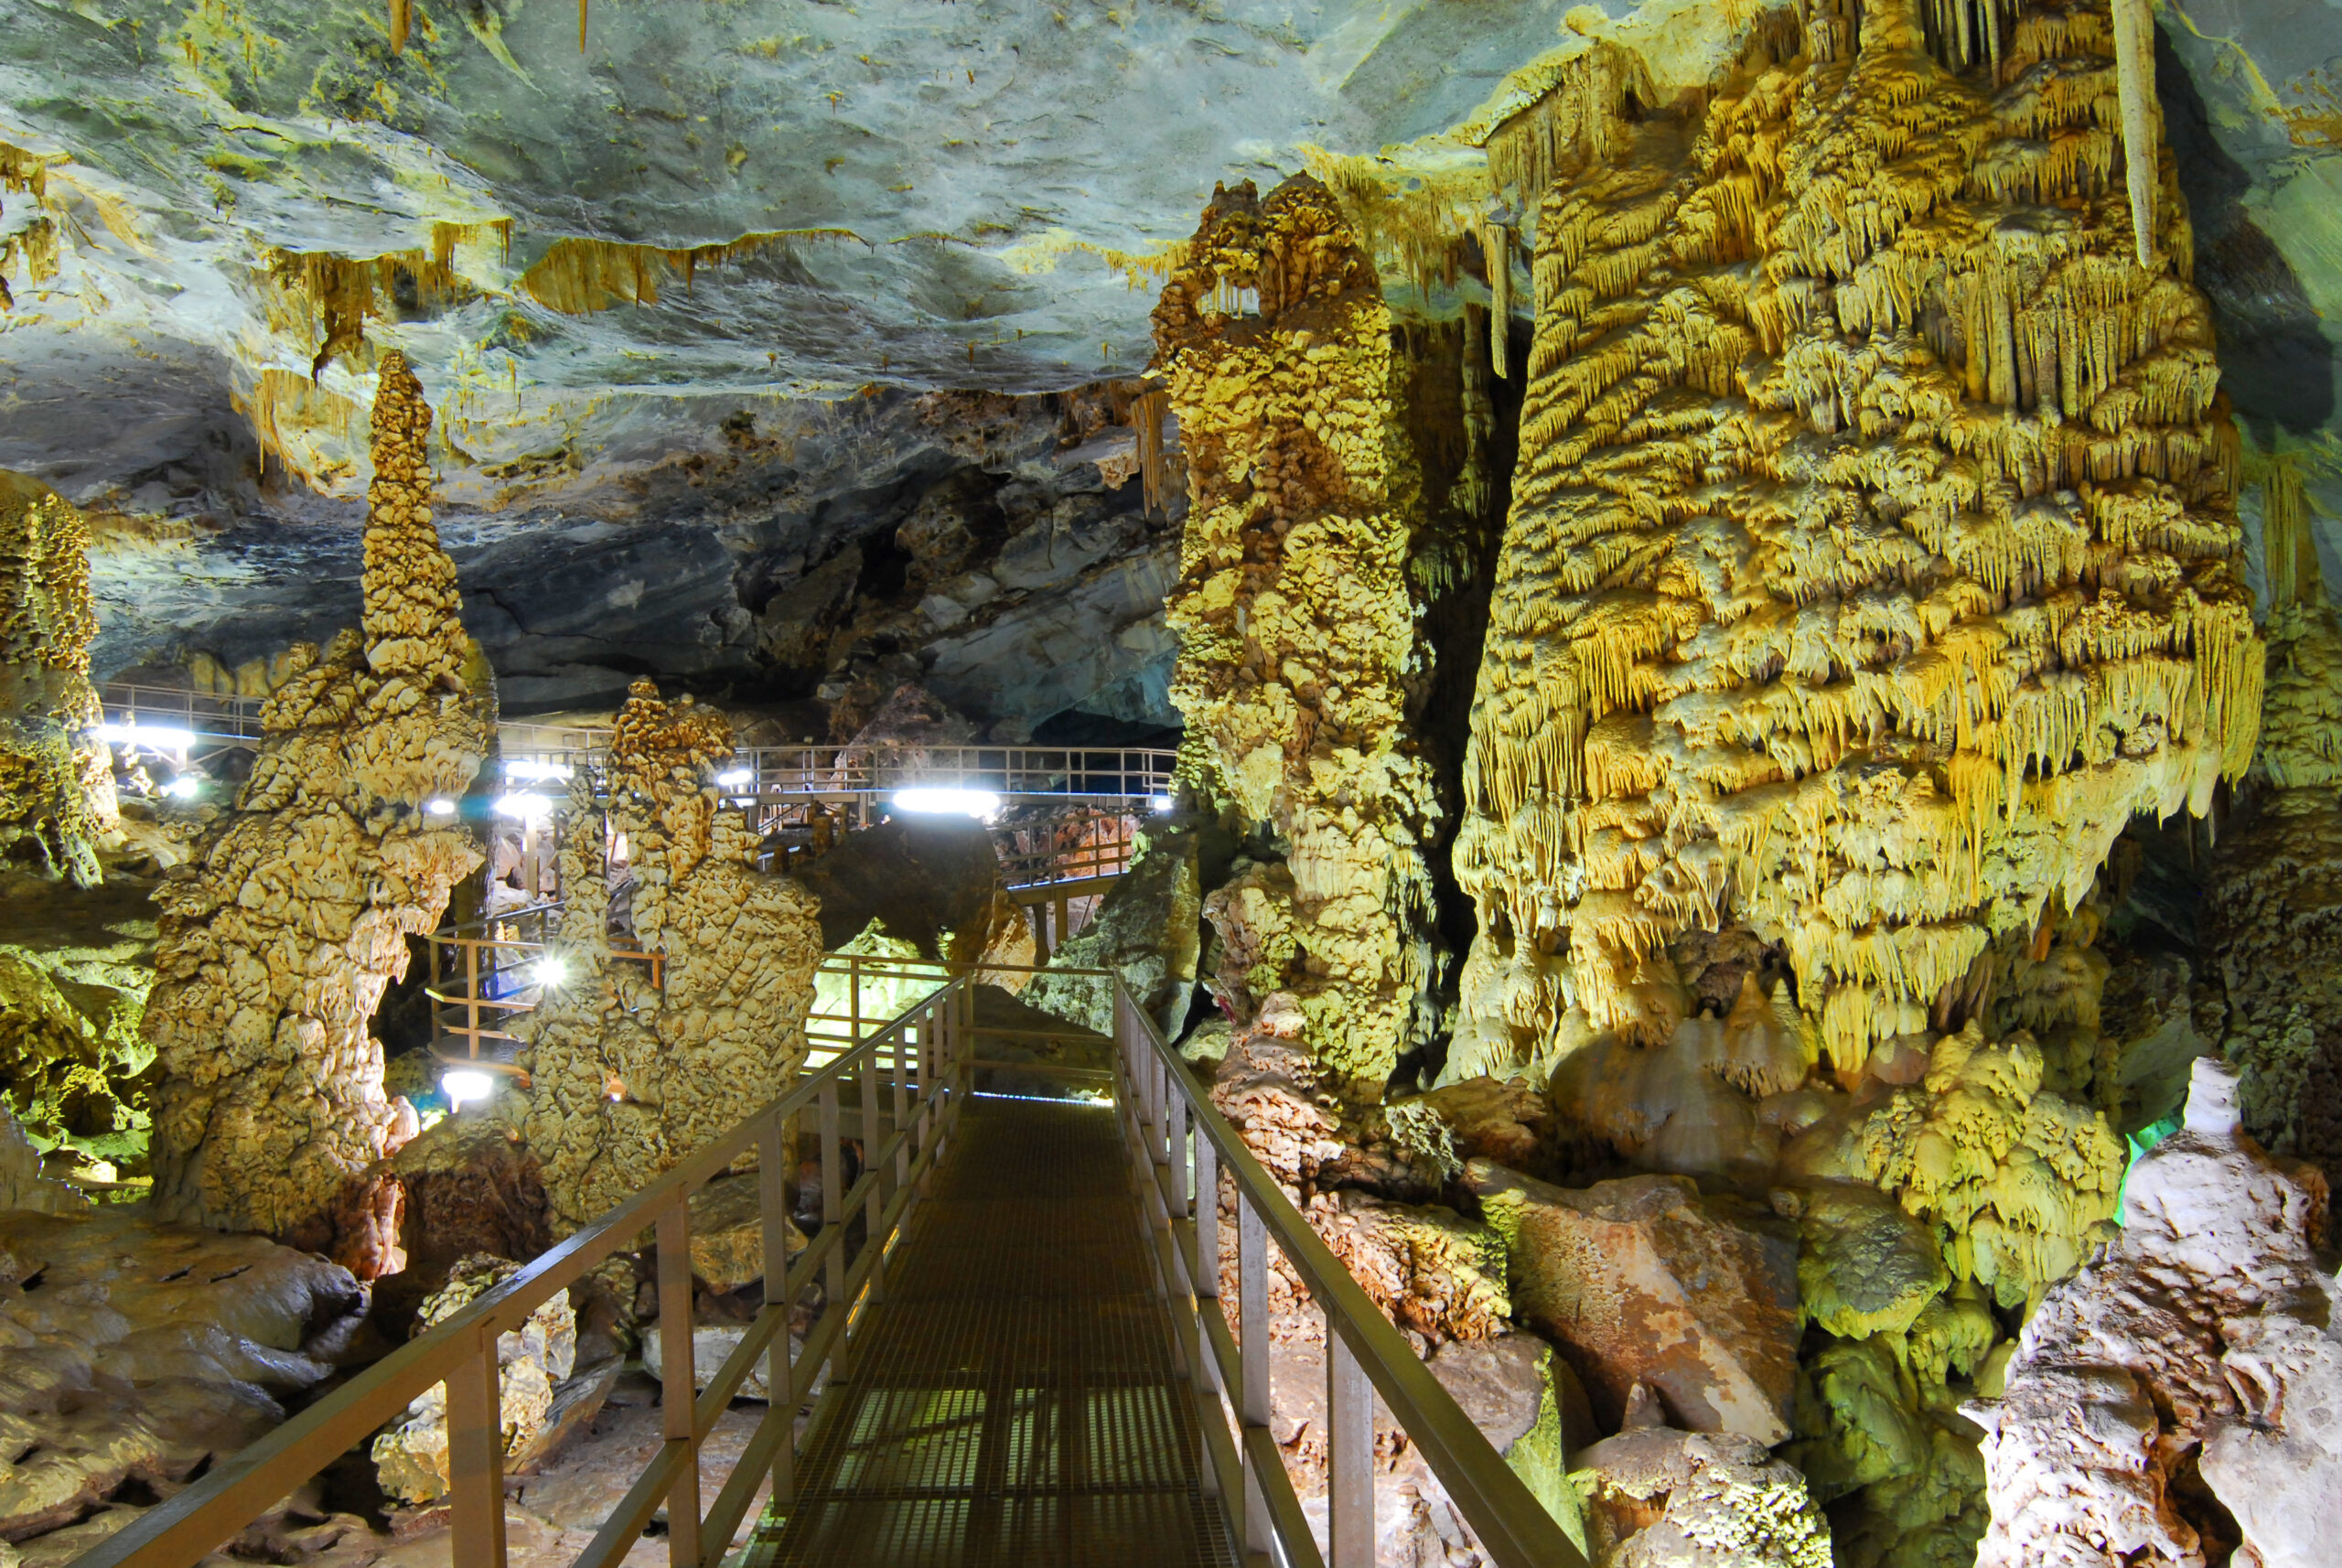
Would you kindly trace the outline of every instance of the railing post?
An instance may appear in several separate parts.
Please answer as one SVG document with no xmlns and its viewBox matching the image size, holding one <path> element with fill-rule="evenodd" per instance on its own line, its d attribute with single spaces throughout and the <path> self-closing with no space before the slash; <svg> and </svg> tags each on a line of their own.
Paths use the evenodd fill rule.
<svg viewBox="0 0 2342 1568">
<path fill-rule="evenodd" d="M 923 1009 L 916 1025 L 907 1025 L 897 1035 L 891 1057 L 892 1099 L 892 1118 L 889 1129 L 889 1139 L 910 1125 L 908 1057 L 914 1035 L 923 1041 L 940 1008 L 932 1001 Z M 898 1191 L 908 1183 L 912 1154 L 911 1140 L 907 1137 L 897 1144 L 893 1190 Z"/>
<path fill-rule="evenodd" d="M 1265 1232 L 1262 1219 L 1241 1191 L 1237 1194 L 1240 1325 L 1239 1338 L 1241 1382 L 1238 1409 L 1240 1429 L 1267 1428 L 1271 1418 L 1271 1390 L 1267 1313 L 1267 1269 Z M 1255 1469 L 1254 1444 L 1247 1442 L 1241 1448 L 1244 1486 L 1243 1538 L 1239 1546 L 1245 1552 L 1266 1551 L 1272 1532 L 1263 1480 Z"/>
<path fill-rule="evenodd" d="M 860 1074 L 863 1161 L 865 1173 L 872 1176 L 865 1204 L 865 1246 L 876 1248 L 867 1277 L 867 1300 L 874 1305 L 884 1298 L 886 1254 L 881 1229 L 886 1181 L 876 1160 L 880 1152 L 878 1075 L 876 1048 L 863 1058 Z"/>
<path fill-rule="evenodd" d="M 479 1348 L 446 1378 L 445 1385 L 451 1495 L 452 1568 L 505 1568 L 506 1552 L 498 1337 L 490 1325 L 481 1330 Z"/>
<path fill-rule="evenodd" d="M 1327 1364 L 1329 1551 L 1326 1568 L 1374 1568 L 1376 1548 L 1373 1476 L 1373 1395 L 1370 1381 L 1342 1333 L 1329 1318 L 1327 1326 Z"/>
<path fill-rule="evenodd" d="M 840 1156 L 840 1120 L 835 1075 L 824 1079 L 819 1097 L 819 1133 L 821 1146 L 822 1230 L 843 1225 L 842 1160 Z M 825 1311 L 842 1311 L 845 1264 L 842 1240 L 833 1245 L 824 1261 Z M 843 1340 L 838 1341 L 843 1353 Z"/>
<path fill-rule="evenodd" d="M 787 1315 L 794 1306 L 784 1289 L 789 1272 L 787 1242 L 790 1227 L 785 1176 L 790 1155 L 783 1119 L 775 1116 L 759 1134 L 759 1196 L 762 1225 L 765 1305 Z M 793 1504 L 794 1434 L 793 1369 L 790 1362 L 788 1326 L 785 1320 L 772 1340 L 766 1362 L 770 1417 L 787 1423 L 790 1429 L 777 1445 L 771 1466 L 772 1503 L 785 1509 Z"/>
<path fill-rule="evenodd" d="M 679 1192 L 657 1220 L 656 1234 L 661 1346 L 662 1357 L 661 1399 L 662 1435 L 668 1442 L 683 1441 L 688 1446 L 680 1470 L 668 1497 L 670 1568 L 701 1568 L 700 1498 L 693 1337 L 694 1300 L 691 1262 L 688 1199 Z"/>
</svg>

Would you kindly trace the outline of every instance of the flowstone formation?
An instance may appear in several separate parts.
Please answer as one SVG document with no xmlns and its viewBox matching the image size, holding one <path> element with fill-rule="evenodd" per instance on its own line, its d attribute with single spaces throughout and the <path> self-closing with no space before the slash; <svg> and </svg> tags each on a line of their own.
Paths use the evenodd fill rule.
<svg viewBox="0 0 2342 1568">
<path fill-rule="evenodd" d="M 2123 1232 L 2103 1255 L 2053 1289 L 2020 1337 L 2002 1399 L 1969 1407 L 1985 1428 L 1991 1522 L 1978 1568 L 2195 1568 L 2219 1560 L 2294 1568 L 2332 1562 L 2332 1502 L 2342 1487 L 2342 1288 L 2317 1262 L 2328 1192 L 2315 1170 L 2271 1158 L 2241 1131 L 2233 1070 L 2211 1058 L 2197 1061 L 2183 1129 L 2160 1142 L 2130 1172 Z"/>
<path fill-rule="evenodd" d="M 344 1189 L 415 1128 L 413 1108 L 384 1097 L 382 1051 L 368 1026 L 386 985 L 406 970 L 409 937 L 437 926 L 453 886 L 483 859 L 468 832 L 425 804 L 463 795 L 489 753 L 496 712 L 492 679 L 461 625 L 456 571 L 433 526 L 426 446 L 432 413 L 403 355 L 384 352 L 372 418 L 373 472 L 364 538 L 362 632 L 343 631 L 327 649 L 295 647 L 293 675 L 262 705 L 260 749 L 234 806 L 161 887 L 157 977 L 143 1022 L 164 1073 L 154 1120 L 155 1203 L 163 1215 L 227 1229 L 261 1230 L 325 1246 L 365 1277 L 397 1269 L 395 1205 Z"/>
<path fill-rule="evenodd" d="M 1342 1086 L 1378 1093 L 1402 1052 L 1430 1032 L 1426 994 L 1434 979 L 1431 880 L 1423 852 L 1437 811 L 1431 775 L 1407 733 L 1407 686 L 1426 661 L 1415 602 L 1404 575 L 1412 530 L 1407 467 L 1394 412 L 1390 317 L 1373 267 L 1325 188 L 1304 175 L 1260 199 L 1251 183 L 1218 190 L 1155 312 L 1157 355 L 1187 458 L 1191 502 L 1168 619 L 1183 639 L 1172 698 L 1187 717 L 1187 756 L 1248 826 L 1265 823 L 1282 854 L 1254 860 L 1206 902 L 1221 947 L 1219 992 L 1244 1022 L 1271 1009 L 1297 1016 L 1306 1050 Z"/>
<path fill-rule="evenodd" d="M 1476 707 L 1456 866 L 1481 917 L 1463 989 L 1478 1019 L 1526 1061 L 1580 1014 L 1591 1027 L 1663 1043 L 1687 1009 L 1664 944 L 1682 932 L 1742 925 L 1784 950 L 1821 1052 L 1850 1082 L 1880 1041 L 1961 1023 L 1960 988 L 1992 940 L 2080 905 L 2114 837 L 2134 813 L 2201 812 L 2251 757 L 2263 660 L 2237 565 L 2236 435 L 2219 403 L 2206 305 L 2188 282 L 2189 232 L 2167 160 L 2161 165 L 2151 267 L 2133 254 L 2110 13 L 2090 0 L 1950 10 L 1892 0 L 1849 16 L 1817 5 L 1802 27 L 1758 27 L 1741 65 L 1683 111 L 1629 114 L 1630 81 L 1596 107 L 1607 156 L 1558 146 L 1538 226 L 1536 336 L 1515 487 Z"/>
<path fill-rule="evenodd" d="M 556 1230 L 572 1230 L 606 1210 L 781 1092 L 805 1054 L 804 1023 L 822 949 L 815 903 L 794 880 L 754 869 L 758 837 L 740 811 L 723 807 L 714 776 L 734 751 L 724 716 L 684 697 L 671 706 L 643 680 L 618 713 L 608 756 L 606 805 L 583 770 L 573 782 L 559 856 L 566 908 L 543 960 L 552 980 L 520 1059 L 531 1080 L 520 1126 L 539 1159 Z M 611 859 L 619 849 L 632 880 L 629 912 L 613 922 Z"/>
<path fill-rule="evenodd" d="M 2272 1150 L 2318 1161 L 2330 1172 L 2342 1172 L 2342 630 L 2326 594 L 2310 532 L 2309 507 L 2298 471 L 2281 461 L 2270 476 L 2264 516 L 2264 551 L 2269 571 L 2268 680 L 2258 769 L 2261 778 L 2240 832 L 2225 842 L 2212 882 L 2208 913 L 2229 1011 L 2224 1052 L 2242 1071 L 2241 1101 L 2245 1126 Z"/>
<path fill-rule="evenodd" d="M 0 470 L 0 854 L 34 858 L 42 869 L 85 888 L 102 880 L 98 846 L 118 822 L 109 748 L 95 734 L 103 714 L 89 678 L 89 644 L 99 628 L 91 599 L 88 529 L 77 510 L 37 479 Z"/>
</svg>

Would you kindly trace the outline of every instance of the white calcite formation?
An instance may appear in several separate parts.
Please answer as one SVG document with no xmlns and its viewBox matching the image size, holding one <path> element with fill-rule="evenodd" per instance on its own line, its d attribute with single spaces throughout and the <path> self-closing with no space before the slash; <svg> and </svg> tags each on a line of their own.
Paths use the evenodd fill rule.
<svg viewBox="0 0 2342 1568">
<path fill-rule="evenodd" d="M 2234 1562 L 2267 1568 L 2311 1568 L 2334 1562 L 2334 1506 L 2342 1491 L 2342 1287 L 2319 1267 L 2315 1250 L 2326 1200 L 2322 1175 L 2270 1158 L 2239 1128 L 2233 1070 L 2210 1058 L 2197 1061 L 2185 1124 L 2132 1168 L 2125 1195 L 2127 1225 L 2103 1255 L 2050 1291 L 2020 1337 L 2002 1399 L 1974 1402 L 1966 1412 L 1982 1424 L 1991 1518 L 1978 1568 L 2201 1568 L 2235 1545 Z M 2230 1524 L 2202 1506 L 2186 1476 L 2192 1467 L 2242 1533 L 2241 1545 L 2223 1538 Z"/>
<path fill-rule="evenodd" d="M 409 938 L 438 925 L 451 887 L 483 859 L 469 832 L 425 805 L 466 791 L 487 756 L 495 715 L 492 678 L 462 625 L 455 564 L 437 542 L 426 456 L 431 411 L 401 354 L 381 355 L 364 550 L 362 632 L 343 631 L 325 650 L 296 646 L 289 675 L 263 705 L 260 752 L 235 805 L 161 889 L 157 975 L 143 1026 L 164 1069 L 153 1133 L 156 1206 L 165 1216 L 326 1244 L 365 1276 L 395 1270 L 396 1207 L 346 1189 L 415 1126 L 412 1109 L 384 1094 L 382 1051 L 368 1026 L 386 986 L 407 969 Z"/>
</svg>

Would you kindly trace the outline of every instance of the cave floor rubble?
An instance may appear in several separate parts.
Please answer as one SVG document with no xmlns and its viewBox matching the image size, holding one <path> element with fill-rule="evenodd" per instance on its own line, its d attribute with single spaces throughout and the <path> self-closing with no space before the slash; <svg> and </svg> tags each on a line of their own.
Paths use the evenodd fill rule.
<svg viewBox="0 0 2342 1568">
<path fill-rule="evenodd" d="M 848 1568 L 854 1564 L 1233 1564 L 1235 1557 L 1217 1505 L 1201 1493 L 1201 1435 L 1175 1380 L 1171 1317 L 1153 1293 L 1144 1235 L 1128 1198 L 1123 1147 L 1111 1112 L 1086 1103 L 980 1096 L 971 1101 L 928 1201 L 917 1208 L 832 1418 L 821 1423 L 800 1462 L 798 1508 L 785 1519 L 768 1519 L 747 1556 L 753 1568 Z"/>
</svg>

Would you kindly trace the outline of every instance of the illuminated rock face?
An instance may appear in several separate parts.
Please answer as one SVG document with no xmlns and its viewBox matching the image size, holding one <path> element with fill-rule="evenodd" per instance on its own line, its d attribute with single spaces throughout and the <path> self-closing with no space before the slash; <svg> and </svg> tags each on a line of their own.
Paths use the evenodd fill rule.
<svg viewBox="0 0 2342 1568">
<path fill-rule="evenodd" d="M 1537 329 L 1514 493 L 1475 710 L 1456 874 L 1478 902 L 1481 933 L 1463 980 L 1472 1028 L 1500 1031 L 1524 1061 L 1563 1031 L 1566 1013 L 1656 1045 L 1683 1012 L 1665 941 L 1738 921 L 1785 950 L 1823 1051 L 1851 1075 L 1879 1040 L 1957 1022 L 1938 1008 L 1996 934 L 2032 931 L 2053 899 L 2075 908 L 2131 814 L 2197 811 L 2251 758 L 2261 674 L 2233 505 L 2237 438 L 2220 406 L 2206 306 L 2188 282 L 2189 234 L 2165 165 L 2152 269 L 2137 264 L 2122 173 L 2111 16 L 2100 4 L 2031 4 L 1995 15 L 1993 47 L 1968 66 L 1912 0 L 1864 6 L 1859 32 L 1821 9 L 1802 39 L 1760 29 L 1746 60 L 1693 114 L 1614 120 L 1606 157 L 1560 166 L 1539 220 Z"/>
<path fill-rule="evenodd" d="M 794 880 L 754 869 L 757 835 L 740 811 L 721 808 L 714 776 L 734 749 L 727 722 L 685 697 L 671 707 L 650 682 L 638 682 L 618 714 L 609 755 L 607 817 L 583 774 L 575 781 L 559 857 L 566 910 L 545 955 L 561 974 L 533 1018 L 521 1062 L 532 1077 L 521 1129 L 539 1160 L 556 1229 L 571 1230 L 618 1203 L 781 1092 L 805 1054 L 804 1024 L 822 950 L 815 902 Z M 621 840 L 632 880 L 628 934 L 612 930 L 609 854 Z M 648 957 L 612 956 L 612 947 L 660 956 L 657 983 Z"/>
<path fill-rule="evenodd" d="M 412 1110 L 383 1096 L 381 1050 L 367 1028 L 384 989 L 408 964 L 407 938 L 436 927 L 452 886 L 482 860 L 468 832 L 425 803 L 463 794 L 486 757 L 495 715 L 491 679 L 459 623 L 454 564 L 437 545 L 424 446 L 432 414 L 402 355 L 384 353 L 373 417 L 374 471 L 366 532 L 362 634 L 344 631 L 325 650 L 295 648 L 292 675 L 263 706 L 261 750 L 235 806 L 162 888 L 157 976 L 143 1025 L 165 1072 L 153 1129 L 156 1201 L 165 1216 L 328 1243 L 362 1275 L 395 1269 L 396 1213 L 342 1190 L 414 1125 Z M 371 1215 L 353 1235 L 331 1215 Z"/>
<path fill-rule="evenodd" d="M 1155 313 L 1157 350 L 1186 455 L 1191 489 L 1180 580 L 1167 606 L 1183 644 L 1172 697 L 1186 717 L 1190 752 L 1248 823 L 1268 823 L 1284 847 L 1284 861 L 1258 865 L 1206 901 L 1224 948 L 1221 993 L 1248 1020 L 1274 996 L 1299 1017 L 1310 1057 L 1338 1082 L 1382 1087 L 1403 1047 L 1423 1034 L 1422 998 L 1432 979 L 1431 886 L 1422 850 L 1436 811 L 1431 775 L 1406 734 L 1404 685 L 1424 664 L 1415 603 L 1404 576 L 1411 534 L 1391 392 L 1391 320 L 1371 265 L 1323 186 L 1298 176 L 1261 201 L 1250 185 L 1218 191 Z"/>
<path fill-rule="evenodd" d="M 2342 1483 L 2342 1342 L 2333 1326 L 2342 1290 L 2316 1263 L 2326 1195 L 2323 1178 L 2266 1156 L 2238 1124 L 2235 1073 L 2207 1058 L 2197 1062 L 2184 1126 L 2133 1166 L 2126 1189 L 2126 1227 L 2106 1254 L 2053 1289 L 2020 1336 L 2003 1399 L 1968 1408 L 1990 1432 L 1984 1446 L 1992 1522 L 1977 1561 L 1981 1568 L 2168 1565 L 2196 1568 L 2238 1544 L 2184 1470 L 2200 1443 L 2200 1481 L 2243 1534 L 2235 1561 L 2293 1568 L 2332 1560 L 2332 1501 Z"/>
<path fill-rule="evenodd" d="M 24 855 L 26 844 L 43 868 L 85 887 L 102 881 L 97 842 L 117 825 L 109 750 L 94 733 L 102 714 L 89 678 L 89 645 L 98 628 L 90 595 L 89 532 L 77 510 L 46 486 L 22 476 L 0 472 L 0 852 Z"/>
</svg>

